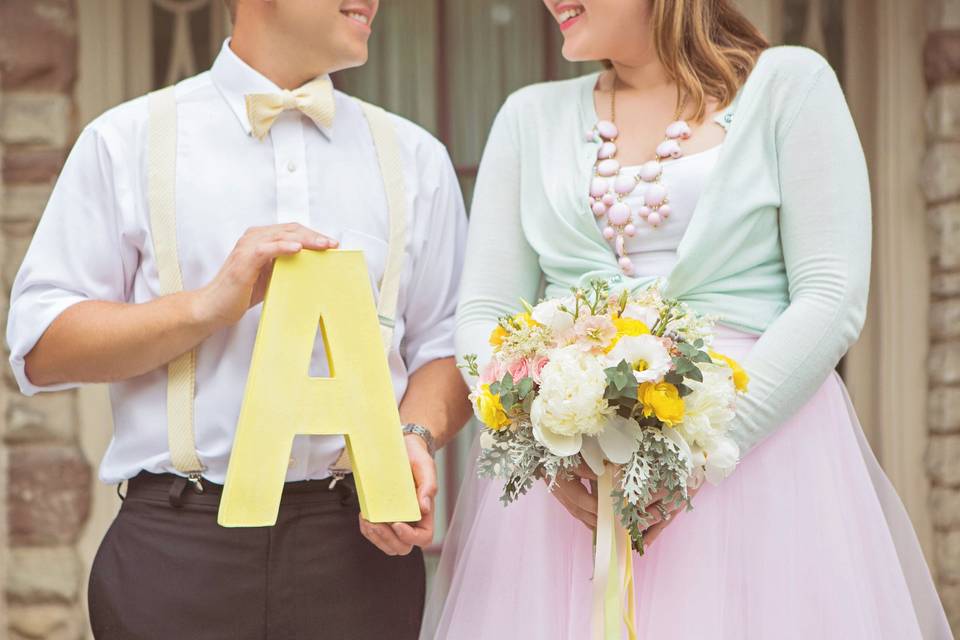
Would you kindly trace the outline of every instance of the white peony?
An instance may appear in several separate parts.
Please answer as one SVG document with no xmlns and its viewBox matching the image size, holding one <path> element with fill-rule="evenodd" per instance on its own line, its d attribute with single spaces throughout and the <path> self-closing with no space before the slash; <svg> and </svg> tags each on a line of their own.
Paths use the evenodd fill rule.
<svg viewBox="0 0 960 640">
<path fill-rule="evenodd" d="M 602 363 L 595 357 L 583 352 L 574 345 L 552 350 L 548 355 L 549 361 L 542 370 L 540 388 L 531 408 L 531 421 L 535 438 L 555 455 L 564 456 L 574 455 L 581 450 L 583 435 L 595 435 L 602 431 L 612 410 L 604 396 L 607 380 Z"/>
<path fill-rule="evenodd" d="M 675 438 L 680 437 L 689 449 L 692 466 L 700 468 L 711 483 L 718 483 L 732 472 L 739 460 L 739 448 L 729 435 L 729 428 L 735 414 L 736 391 L 732 379 L 732 372 L 726 365 L 700 364 L 704 382 L 689 380 L 685 382 L 693 391 L 685 397 L 685 414 L 682 422 L 673 429 Z"/>
<path fill-rule="evenodd" d="M 661 380 L 671 368 L 672 360 L 669 353 L 658 337 L 648 334 L 636 336 L 625 336 L 620 338 L 608 354 L 608 361 L 610 366 L 615 366 L 620 362 L 624 360 L 634 368 L 634 374 L 638 383 Z"/>
<path fill-rule="evenodd" d="M 692 392 L 684 398 L 685 414 L 682 422 L 679 426 L 691 441 L 695 441 L 701 438 L 709 438 L 719 434 L 725 434 L 735 413 L 736 392 L 732 376 L 732 370 L 727 366 L 700 362 L 699 367 L 703 375 L 703 382 L 686 379 L 685 384 L 691 388 Z"/>
<path fill-rule="evenodd" d="M 565 298 L 558 298 L 546 300 L 534 307 L 531 316 L 537 322 L 551 329 L 556 337 L 572 329 L 574 323 L 574 319 L 572 315 L 566 311 L 562 311 L 559 307 L 564 306 L 568 309 L 573 310 L 575 306 L 575 300 L 571 297 Z"/>
</svg>

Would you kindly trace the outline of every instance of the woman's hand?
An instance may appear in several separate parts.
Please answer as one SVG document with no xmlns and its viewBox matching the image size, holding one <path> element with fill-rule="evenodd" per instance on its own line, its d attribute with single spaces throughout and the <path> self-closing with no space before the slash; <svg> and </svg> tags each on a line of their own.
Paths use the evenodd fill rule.
<svg viewBox="0 0 960 640">
<path fill-rule="evenodd" d="M 582 480 L 586 479 L 592 482 L 596 480 L 596 476 L 586 464 L 582 463 L 574 472 L 576 477 L 567 479 L 558 478 L 555 485 L 549 490 L 570 514 L 580 521 L 591 530 L 595 530 L 597 525 L 597 495 L 588 491 Z"/>
<path fill-rule="evenodd" d="M 596 476 L 586 464 L 582 463 L 574 472 L 576 477 L 567 479 L 558 478 L 551 492 L 567 511 L 591 530 L 595 530 L 597 526 L 597 513 Z M 669 496 L 664 489 L 653 494 L 645 509 L 648 524 L 644 532 L 644 543 L 648 548 L 684 508 L 684 504 L 676 505 L 671 502 L 663 502 Z M 701 487 L 699 483 L 688 487 L 688 495 L 692 499 Z M 589 480 L 593 489 L 591 493 L 581 480 Z"/>
<path fill-rule="evenodd" d="M 650 502 L 645 509 L 649 524 L 643 533 L 643 540 L 645 548 L 649 548 L 667 526 L 675 520 L 675 516 L 684 510 L 684 504 L 665 503 L 664 500 L 667 496 L 666 492 L 662 490 L 654 494 Z M 691 501 L 702 485 L 699 483 L 694 486 L 688 486 L 688 494 Z"/>
</svg>

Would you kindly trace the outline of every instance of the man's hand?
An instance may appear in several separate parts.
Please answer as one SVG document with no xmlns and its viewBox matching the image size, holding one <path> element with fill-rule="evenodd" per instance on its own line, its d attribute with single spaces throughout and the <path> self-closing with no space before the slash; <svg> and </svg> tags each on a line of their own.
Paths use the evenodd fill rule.
<svg viewBox="0 0 960 640">
<path fill-rule="evenodd" d="M 359 516 L 359 523 L 362 534 L 382 551 L 388 555 L 408 555 L 414 546 L 424 547 L 432 543 L 434 532 L 434 501 L 437 491 L 436 466 L 425 441 L 421 437 L 414 434 L 408 434 L 404 438 L 411 466 L 421 512 L 421 521 L 413 523 L 374 524 Z"/>
<path fill-rule="evenodd" d="M 198 291 L 197 312 L 200 317 L 214 326 L 229 326 L 238 322 L 248 309 L 263 300 L 274 262 L 277 257 L 295 254 L 303 249 L 322 250 L 337 248 L 338 242 L 296 223 L 250 228 L 238 241 L 216 276 L 210 283 Z"/>
</svg>

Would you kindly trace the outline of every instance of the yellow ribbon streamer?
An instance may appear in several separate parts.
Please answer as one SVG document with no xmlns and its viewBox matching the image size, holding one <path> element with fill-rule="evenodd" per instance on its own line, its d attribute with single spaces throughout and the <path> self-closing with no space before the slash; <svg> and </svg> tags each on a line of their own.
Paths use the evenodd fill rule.
<svg viewBox="0 0 960 640">
<path fill-rule="evenodd" d="M 629 535 L 616 518 L 610 498 L 614 471 L 612 467 L 607 466 L 604 473 L 597 478 L 598 512 L 594 562 L 593 591 L 592 638 L 596 640 L 622 640 L 621 625 L 626 628 L 628 640 L 636 640 L 635 621 L 635 601 L 633 579 L 632 552 Z"/>
</svg>

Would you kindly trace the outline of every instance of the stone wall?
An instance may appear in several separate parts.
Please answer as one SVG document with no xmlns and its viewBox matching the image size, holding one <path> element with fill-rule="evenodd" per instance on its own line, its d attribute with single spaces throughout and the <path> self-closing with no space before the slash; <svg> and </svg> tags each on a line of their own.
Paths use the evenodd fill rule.
<svg viewBox="0 0 960 640">
<path fill-rule="evenodd" d="M 76 393 L 70 392 L 27 398 L 19 394 L 6 364 L 0 377 L 0 456 L 8 538 L 2 546 L 8 629 L 0 633 L 11 640 L 59 639 L 71 640 L 83 637 L 86 618 L 80 596 L 83 572 L 76 545 L 90 508 L 91 468 L 78 446 Z M 2 162 L 0 197 L 0 328 L 5 332 L 10 286 L 76 131 L 73 90 L 77 74 L 77 38 L 74 0 L 5 0 L 0 3 L 0 146 Z M 4 342 L 3 360 L 8 356 Z"/>
<path fill-rule="evenodd" d="M 926 119 L 928 152 L 923 172 L 931 255 L 931 341 L 928 364 L 930 391 L 928 410 L 930 443 L 927 460 L 928 472 L 932 482 L 931 507 L 935 531 L 935 569 L 942 597 L 956 635 L 960 636 L 960 0 L 928 0 L 928 34 L 924 54 L 925 72 L 929 90 Z"/>
</svg>

